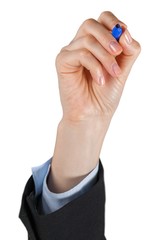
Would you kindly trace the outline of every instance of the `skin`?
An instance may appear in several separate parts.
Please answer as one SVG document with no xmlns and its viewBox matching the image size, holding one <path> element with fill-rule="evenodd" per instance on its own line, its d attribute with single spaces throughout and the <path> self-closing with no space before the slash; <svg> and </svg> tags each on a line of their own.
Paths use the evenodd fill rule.
<svg viewBox="0 0 156 240">
<path fill-rule="evenodd" d="M 96 167 L 99 161 L 100 152 L 113 115 L 118 105 L 127 79 L 133 65 L 141 50 L 140 44 L 136 40 L 131 37 L 126 25 L 110 12 L 107 11 L 102 13 L 97 20 L 93 19 L 89 19 L 83 22 L 72 41 L 66 46 L 62 48 L 56 59 L 56 67 L 58 76 L 60 96 L 63 111 L 63 115 L 58 125 L 57 134 L 50 174 L 48 178 L 48 186 L 51 191 L 58 193 L 63 192 L 68 190 L 77 184 Z M 111 31 L 118 22 L 123 27 L 123 33 L 118 43 L 112 35 Z"/>
</svg>

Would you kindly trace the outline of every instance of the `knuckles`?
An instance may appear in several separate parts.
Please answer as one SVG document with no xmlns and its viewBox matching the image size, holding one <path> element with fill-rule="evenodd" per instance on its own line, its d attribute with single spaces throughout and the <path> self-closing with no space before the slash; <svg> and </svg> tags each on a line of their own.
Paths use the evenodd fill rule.
<svg viewBox="0 0 156 240">
<path fill-rule="evenodd" d="M 90 19 L 86 19 L 82 24 L 82 27 L 86 29 L 87 29 L 93 26 L 93 25 L 96 21 L 96 20 L 92 18 L 88 18 Z"/>
<path fill-rule="evenodd" d="M 80 49 L 79 52 L 79 56 L 83 58 L 87 58 L 91 56 L 91 53 L 89 52 L 90 51 L 84 48 L 82 49 Z"/>
<path fill-rule="evenodd" d="M 119 24 L 119 20 L 117 23 L 117 20 L 113 13 L 110 11 L 105 11 L 101 13 L 99 19 L 103 20 L 109 17 L 109 21 L 112 26 L 115 26 L 118 22 Z"/>
<path fill-rule="evenodd" d="M 104 18 L 108 16 L 112 15 L 114 14 L 110 11 L 105 11 L 100 14 L 100 18 Z"/>
<path fill-rule="evenodd" d="M 58 66 L 60 62 L 61 58 L 61 53 L 58 53 L 55 59 L 55 66 Z"/>
<path fill-rule="evenodd" d="M 132 52 L 133 56 L 138 57 L 138 55 L 139 55 L 141 51 L 141 47 L 140 43 L 135 40 L 133 42 L 133 46 L 132 50 L 133 48 Z"/>
<path fill-rule="evenodd" d="M 61 65 L 62 60 L 64 57 L 67 51 L 64 46 L 59 53 L 57 55 L 55 59 L 55 65 L 57 66 Z"/>
<path fill-rule="evenodd" d="M 135 48 L 136 50 L 136 54 L 139 55 L 141 51 L 141 47 L 140 43 L 136 41 Z"/>
</svg>

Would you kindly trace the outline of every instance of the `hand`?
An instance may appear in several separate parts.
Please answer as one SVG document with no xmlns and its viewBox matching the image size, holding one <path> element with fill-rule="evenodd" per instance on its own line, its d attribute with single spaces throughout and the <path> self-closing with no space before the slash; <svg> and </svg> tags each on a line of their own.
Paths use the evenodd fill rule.
<svg viewBox="0 0 156 240">
<path fill-rule="evenodd" d="M 56 58 L 56 64 L 59 82 L 60 96 L 63 109 L 63 116 L 58 127 L 56 143 L 52 163 L 51 173 L 48 179 L 49 188 L 53 191 L 60 192 L 66 191 L 82 180 L 97 164 L 104 139 L 113 115 L 117 107 L 127 78 L 132 66 L 140 52 L 140 46 L 138 42 L 131 37 L 126 25 L 119 20 L 110 12 L 103 12 L 97 21 L 93 19 L 86 20 L 80 27 L 75 37 L 71 43 L 63 48 Z M 118 43 L 111 33 L 112 28 L 119 23 L 124 31 Z"/>
<path fill-rule="evenodd" d="M 56 64 L 59 82 L 60 96 L 63 109 L 63 118 L 72 122 L 93 119 L 105 121 L 110 121 L 117 107 L 126 81 L 132 66 L 140 52 L 140 46 L 138 42 L 131 37 L 126 25 L 122 22 L 110 12 L 103 12 L 97 21 L 93 19 L 86 20 L 80 27 L 76 35 L 70 44 L 64 47 L 58 55 L 56 59 Z M 124 31 L 118 43 L 111 34 L 111 29 L 118 23 L 121 25 Z"/>
</svg>

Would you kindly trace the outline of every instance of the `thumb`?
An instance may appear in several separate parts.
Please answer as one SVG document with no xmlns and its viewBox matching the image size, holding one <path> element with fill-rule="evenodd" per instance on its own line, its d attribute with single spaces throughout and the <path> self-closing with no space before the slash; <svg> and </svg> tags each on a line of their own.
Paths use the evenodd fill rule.
<svg viewBox="0 0 156 240">
<path fill-rule="evenodd" d="M 121 37 L 119 42 L 123 49 L 122 53 L 118 56 L 117 55 L 116 59 L 122 71 L 122 73 L 121 75 L 123 79 L 123 81 L 127 81 L 126 80 L 131 69 L 135 61 L 140 53 L 141 49 L 141 47 L 139 43 L 131 37 L 131 36 L 128 30 L 126 28 L 125 30 Z"/>
</svg>

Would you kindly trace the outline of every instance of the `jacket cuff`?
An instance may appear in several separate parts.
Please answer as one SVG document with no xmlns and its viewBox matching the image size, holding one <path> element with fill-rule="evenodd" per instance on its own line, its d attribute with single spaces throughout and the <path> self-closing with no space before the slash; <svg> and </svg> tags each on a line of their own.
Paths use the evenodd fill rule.
<svg viewBox="0 0 156 240">
<path fill-rule="evenodd" d="M 90 190 L 85 193 L 67 204 L 60 209 L 54 212 L 47 215 L 43 215 L 38 212 L 38 198 L 35 197 L 35 191 L 34 182 L 32 176 L 30 178 L 27 183 L 23 194 L 21 206 L 19 216 L 22 221 L 27 229 L 30 240 L 66 240 L 64 239 L 73 240 L 87 240 L 85 239 L 94 240 L 104 240 L 105 220 L 105 195 L 104 174 L 103 167 L 101 161 L 99 161 L 99 169 L 97 177 L 97 181 Z"/>
</svg>

